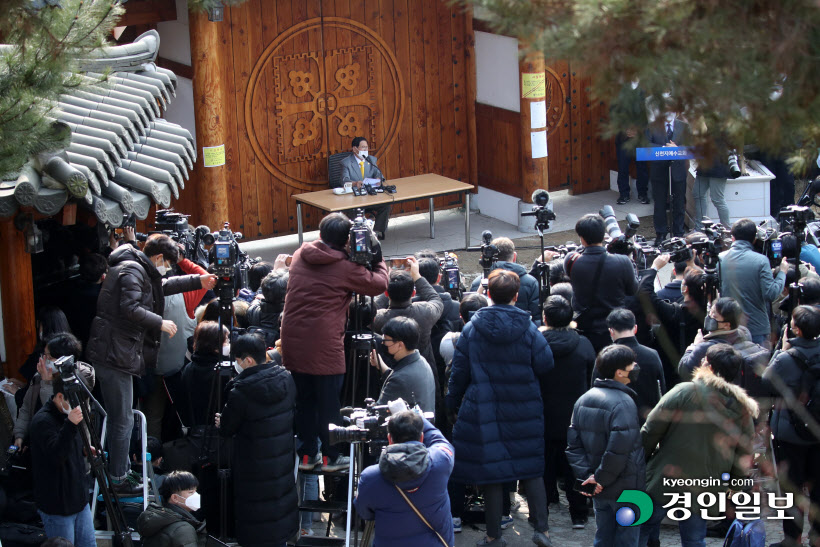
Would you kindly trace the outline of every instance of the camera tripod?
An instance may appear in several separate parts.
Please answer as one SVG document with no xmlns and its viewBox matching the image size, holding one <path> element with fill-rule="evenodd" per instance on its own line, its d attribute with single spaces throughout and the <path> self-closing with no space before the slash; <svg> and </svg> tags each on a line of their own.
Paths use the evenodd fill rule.
<svg viewBox="0 0 820 547">
<path fill-rule="evenodd" d="M 370 397 L 371 383 L 371 368 L 369 360 L 372 351 L 376 349 L 376 338 L 372 330 L 365 328 L 365 314 L 369 324 L 375 316 L 375 311 L 372 299 L 368 305 L 365 295 L 354 295 L 355 306 L 353 316 L 353 330 L 350 339 L 350 347 L 348 353 L 348 360 L 351 372 L 344 391 L 343 401 L 353 407 L 359 406 L 357 398 L 357 390 L 362 378 L 362 367 L 364 367 L 365 391 L 364 398 Z"/>
<path fill-rule="evenodd" d="M 131 534 L 118 498 L 112 488 L 112 479 L 105 464 L 103 448 L 100 438 L 94 428 L 89 426 L 91 417 L 88 401 L 92 401 L 104 417 L 105 413 L 77 372 L 73 356 L 64 356 L 56 361 L 55 365 L 60 372 L 64 383 L 65 394 L 71 406 L 81 408 L 83 418 L 79 433 L 91 471 L 101 491 L 106 510 L 114 532 L 113 541 L 116 546 L 129 547 L 133 546 Z M 87 395 L 89 399 L 85 400 L 81 398 L 81 394 Z"/>
</svg>

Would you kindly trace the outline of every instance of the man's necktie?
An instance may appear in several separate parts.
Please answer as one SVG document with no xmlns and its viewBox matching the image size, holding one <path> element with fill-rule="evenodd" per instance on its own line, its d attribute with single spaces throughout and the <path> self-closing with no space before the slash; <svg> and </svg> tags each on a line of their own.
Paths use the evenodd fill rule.
<svg viewBox="0 0 820 547">
<path fill-rule="evenodd" d="M 365 169 L 364 162 L 361 162 L 360 165 L 362 177 L 362 179 L 364 179 L 364 175 Z"/>
<path fill-rule="evenodd" d="M 673 131 L 671 122 L 667 122 L 667 130 L 666 134 L 667 138 L 667 142 L 671 142 L 673 138 Z"/>
</svg>

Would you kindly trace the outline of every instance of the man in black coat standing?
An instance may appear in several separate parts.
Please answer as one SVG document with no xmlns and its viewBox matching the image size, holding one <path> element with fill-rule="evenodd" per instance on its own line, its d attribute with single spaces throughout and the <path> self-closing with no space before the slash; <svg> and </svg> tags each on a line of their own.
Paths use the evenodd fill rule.
<svg viewBox="0 0 820 547">
<path fill-rule="evenodd" d="M 566 457 L 567 433 L 574 404 L 588 389 L 596 355 L 591 343 L 572 327 L 572 308 L 568 300 L 561 296 L 549 296 L 544 305 L 544 323 L 546 328 L 543 333 L 553 353 L 554 367 L 539 378 L 544 406 L 545 441 L 545 466 L 544 481 L 548 499 L 553 492 L 557 492 L 557 477 L 561 477 L 566 481 L 565 487 L 573 528 L 583 528 L 587 520 L 587 504 L 585 498 L 573 488 L 573 474 Z"/>
<path fill-rule="evenodd" d="M 96 542 L 93 521 L 88 502 L 89 498 L 86 478 L 87 474 L 80 428 L 83 417 L 80 407 L 71 408 L 66 398 L 64 384 L 59 372 L 52 377 L 53 396 L 37 413 L 31 423 L 31 450 L 34 485 L 34 499 L 48 537 L 64 537 L 78 547 L 96 547 Z"/>
<path fill-rule="evenodd" d="M 285 547 L 286 541 L 293 538 L 299 529 L 297 496 L 294 472 L 295 452 L 293 424 L 296 395 L 296 387 L 290 373 L 283 367 L 266 362 L 266 347 L 263 339 L 255 335 L 242 335 L 231 345 L 235 360 L 234 367 L 242 372 L 227 385 L 227 399 L 221 413 L 216 415 L 216 424 L 222 436 L 234 438 L 231 464 L 234 483 L 234 499 L 237 538 L 242 547 Z"/>
<path fill-rule="evenodd" d="M 564 270 L 570 278 L 573 291 L 572 303 L 579 331 L 591 341 L 596 353 L 611 343 L 605 319 L 611 310 L 624 306 L 626 296 L 634 295 L 638 288 L 637 274 L 632 260 L 626 256 L 608 253 L 603 244 L 605 233 L 605 223 L 599 215 L 586 214 L 577 221 L 575 228 L 583 246 L 582 251 L 569 253 L 564 260 Z M 557 253 L 547 251 L 544 259 L 552 259 Z"/>
<path fill-rule="evenodd" d="M 129 469 L 129 447 L 133 424 L 133 376 L 142 376 L 155 367 L 162 331 L 172 336 L 178 331 L 175 322 L 162 319 L 165 302 L 164 296 L 204 288 L 210 289 L 215 286 L 216 276 L 207 274 L 179 276 L 163 279 L 167 272 L 179 259 L 179 250 L 176 243 L 165 234 L 154 234 L 148 238 L 142 251 L 129 244 L 120 245 L 109 257 L 109 271 L 105 279 L 97 301 L 97 314 L 92 323 L 86 357 L 93 366 L 99 382 L 108 416 L 107 430 L 110 455 L 109 470 L 112 476 L 112 488 L 117 495 L 131 496 L 142 490 L 127 480 Z"/>
<path fill-rule="evenodd" d="M 657 351 L 644 345 L 639 344 L 635 336 L 637 329 L 635 315 L 628 309 L 616 309 L 611 312 L 607 318 L 607 323 L 613 343 L 628 347 L 636 353 L 636 369 L 641 372 L 635 373 L 636 379 L 631 382 L 629 387 L 637 394 L 636 400 L 639 416 L 639 422 L 643 424 L 647 415 L 656 405 L 666 390 L 666 384 L 661 361 Z M 600 372 L 596 370 L 593 379 L 600 378 Z"/>
</svg>

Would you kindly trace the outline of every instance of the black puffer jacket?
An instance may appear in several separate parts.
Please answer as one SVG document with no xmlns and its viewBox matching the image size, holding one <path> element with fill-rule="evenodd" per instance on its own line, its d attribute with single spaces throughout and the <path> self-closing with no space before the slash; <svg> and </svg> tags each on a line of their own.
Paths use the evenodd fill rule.
<svg viewBox="0 0 820 547">
<path fill-rule="evenodd" d="M 239 543 L 244 547 L 278 545 L 294 536 L 299 528 L 294 469 L 295 453 L 293 425 L 296 388 L 290 373 L 282 367 L 266 363 L 245 370 L 230 384 L 226 403 L 222 411 L 220 434 L 234 438 L 232 464 L 235 494 L 236 533 Z"/>
<path fill-rule="evenodd" d="M 124 245 L 117 248 L 109 257 L 109 268 L 97 301 L 97 313 L 92 323 L 86 357 L 93 366 L 104 366 L 136 376 L 144 376 L 147 370 L 155 367 L 161 337 L 162 315 L 164 311 L 164 296 L 202 288 L 199 275 L 179 276 L 163 279 L 150 259 L 143 253 L 130 245 Z"/>
<path fill-rule="evenodd" d="M 579 334 L 576 330 L 567 328 L 558 330 L 547 330 L 543 332 L 553 354 L 554 367 L 540 378 L 542 398 L 544 403 L 545 440 L 566 441 L 567 432 L 575 403 L 588 389 L 596 355 L 592 345 L 587 338 Z"/>
<path fill-rule="evenodd" d="M 204 547 L 207 542 L 207 534 L 204 523 L 197 520 L 186 510 L 171 504 L 164 506 L 152 502 L 146 510 L 137 519 L 137 529 L 141 536 L 143 547 Z"/>
<path fill-rule="evenodd" d="M 268 347 L 273 347 L 276 341 L 280 336 L 280 317 L 282 312 L 282 308 L 268 303 L 264 301 L 255 300 L 247 311 L 247 319 L 250 326 L 248 332 L 258 333 L 264 335 Z"/>
<path fill-rule="evenodd" d="M 788 408 L 783 400 L 783 395 L 775 386 L 772 381 L 773 377 L 779 378 L 791 391 L 795 396 L 799 396 L 802 390 L 804 369 L 793 357 L 792 352 L 797 353 L 805 359 L 807 365 L 815 370 L 815 374 L 820 375 L 820 339 L 807 340 L 802 338 L 794 338 L 789 340 L 792 347 L 789 351 L 777 351 L 773 356 L 769 365 L 763 373 L 763 381 L 765 386 L 775 398 L 775 406 L 770 422 L 773 436 L 777 440 L 794 444 L 805 445 L 818 444 L 803 439 L 797 435 L 789 415 Z"/>
<path fill-rule="evenodd" d="M 596 482 L 604 488 L 597 497 L 608 500 L 616 500 L 624 489 L 644 490 L 645 478 L 645 460 L 634 392 L 626 386 L 612 379 L 599 379 L 594 381 L 593 387 L 576 402 L 567 436 L 568 442 L 566 454 L 576 478 L 583 480 L 594 474 Z"/>
</svg>

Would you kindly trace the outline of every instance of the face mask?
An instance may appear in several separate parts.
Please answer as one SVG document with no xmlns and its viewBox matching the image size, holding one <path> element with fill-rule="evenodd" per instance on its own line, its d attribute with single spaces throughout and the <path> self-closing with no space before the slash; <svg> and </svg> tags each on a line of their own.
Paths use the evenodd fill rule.
<svg viewBox="0 0 820 547">
<path fill-rule="evenodd" d="M 68 415 L 71 411 L 71 407 L 70 406 L 67 402 L 63 401 L 61 405 L 61 410 L 64 414 Z"/>
<path fill-rule="evenodd" d="M 196 511 L 200 509 L 200 495 L 196 492 L 192 494 L 192 495 L 185 499 L 185 506 L 192 510 L 192 511 Z"/>
<path fill-rule="evenodd" d="M 160 275 L 164 277 L 165 276 L 167 272 L 167 268 L 163 262 L 161 265 L 156 266 L 156 268 Z"/>
<path fill-rule="evenodd" d="M 366 158 L 368 155 L 368 151 L 359 151 L 359 155 L 363 158 Z"/>
<path fill-rule="evenodd" d="M 632 370 L 628 372 L 628 377 L 630 381 L 630 383 L 634 384 L 637 380 L 639 375 L 640 369 L 640 367 L 636 364 Z"/>
<path fill-rule="evenodd" d="M 237 373 L 240 374 L 243 372 L 243 368 L 240 366 L 239 361 L 234 361 L 234 367 Z"/>
<path fill-rule="evenodd" d="M 223 356 L 229 357 L 230 355 L 230 349 L 231 349 L 230 345 L 224 345 L 222 348 L 222 352 Z"/>
<path fill-rule="evenodd" d="M 717 331 L 719 329 L 717 320 L 710 316 L 707 316 L 704 320 L 704 330 L 709 333 Z"/>
<path fill-rule="evenodd" d="M 46 360 L 45 363 L 46 367 L 51 373 L 55 373 L 56 372 L 55 361 L 51 360 Z"/>
</svg>

